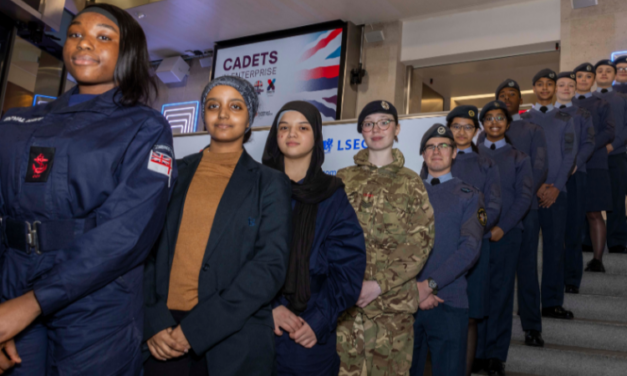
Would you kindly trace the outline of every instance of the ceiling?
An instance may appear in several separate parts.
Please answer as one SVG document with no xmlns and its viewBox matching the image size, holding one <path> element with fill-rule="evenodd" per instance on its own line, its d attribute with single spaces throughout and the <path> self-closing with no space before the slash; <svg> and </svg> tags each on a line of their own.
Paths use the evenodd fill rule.
<svg viewBox="0 0 627 376">
<path fill-rule="evenodd" d="M 339 19 L 352 22 L 358 25 L 391 21 L 466 10 L 511 2 L 518 2 L 526 0 L 164 0 L 126 9 L 136 17 L 146 32 L 151 58 L 155 59 L 183 54 L 187 50 L 203 50 L 212 49 L 214 42 L 292 28 Z"/>
</svg>

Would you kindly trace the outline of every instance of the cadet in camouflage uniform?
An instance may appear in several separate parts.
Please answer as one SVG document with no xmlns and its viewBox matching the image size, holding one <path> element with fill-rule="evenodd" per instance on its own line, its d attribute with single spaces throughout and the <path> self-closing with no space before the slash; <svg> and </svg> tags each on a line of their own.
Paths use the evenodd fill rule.
<svg viewBox="0 0 627 376">
<path fill-rule="evenodd" d="M 391 147 L 400 129 L 396 110 L 392 104 L 384 101 L 376 101 L 367 105 L 359 116 L 358 131 L 363 134 L 368 147 L 354 156 L 355 165 L 338 171 L 337 177 L 342 178 L 350 202 L 356 212 L 366 238 L 367 264 L 362 291 L 356 306 L 346 311 L 339 319 L 337 331 L 337 348 L 341 359 L 340 376 L 377 376 L 408 375 L 412 362 L 414 313 L 418 310 L 419 301 L 416 278 L 426 261 L 434 244 L 434 214 L 422 181 L 416 173 L 404 167 L 404 157 L 400 151 Z"/>
</svg>

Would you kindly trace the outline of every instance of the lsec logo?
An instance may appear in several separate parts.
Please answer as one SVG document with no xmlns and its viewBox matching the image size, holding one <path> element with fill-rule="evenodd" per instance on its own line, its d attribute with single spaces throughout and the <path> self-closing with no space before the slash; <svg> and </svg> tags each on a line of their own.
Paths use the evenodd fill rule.
<svg viewBox="0 0 627 376">
<path fill-rule="evenodd" d="M 334 139 L 330 138 L 323 141 L 324 150 L 326 154 L 330 153 L 333 149 L 335 144 L 335 150 L 340 151 L 353 150 L 357 150 L 366 149 L 367 147 L 365 140 L 359 139 L 360 138 L 342 140 L 338 140 L 334 144 Z"/>
</svg>

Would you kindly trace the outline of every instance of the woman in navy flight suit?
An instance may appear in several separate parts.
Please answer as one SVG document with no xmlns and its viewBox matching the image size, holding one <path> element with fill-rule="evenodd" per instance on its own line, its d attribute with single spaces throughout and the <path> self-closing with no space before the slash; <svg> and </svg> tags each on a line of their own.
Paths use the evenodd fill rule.
<svg viewBox="0 0 627 376">
<path fill-rule="evenodd" d="M 86 8 L 71 22 L 63 52 L 65 66 L 78 83 L 77 87 L 48 104 L 29 108 L 11 109 L 0 123 L 0 214 L 4 241 L 0 246 L 0 341 L 5 353 L 0 350 L 0 370 L 12 375 L 136 375 L 141 372 L 142 304 L 142 285 L 143 263 L 162 227 L 170 190 L 176 179 L 170 126 L 160 114 L 142 104 L 149 100 L 155 85 L 149 74 L 149 62 L 145 36 L 140 26 L 128 13 L 114 6 L 99 5 Z"/>
<path fill-rule="evenodd" d="M 263 160 L 264 164 L 287 174 L 292 181 L 293 227 L 290 261 L 285 286 L 272 304 L 276 338 L 276 352 L 275 373 L 279 375 L 307 376 L 329 376 L 338 374 L 340 361 L 336 348 L 336 324 L 341 313 L 355 304 L 359 298 L 366 265 L 365 241 L 362 228 L 344 190 L 341 179 L 325 174 L 321 167 L 324 161 L 321 115 L 314 106 L 306 102 L 295 101 L 285 104 L 276 117 L 267 139 Z"/>
</svg>

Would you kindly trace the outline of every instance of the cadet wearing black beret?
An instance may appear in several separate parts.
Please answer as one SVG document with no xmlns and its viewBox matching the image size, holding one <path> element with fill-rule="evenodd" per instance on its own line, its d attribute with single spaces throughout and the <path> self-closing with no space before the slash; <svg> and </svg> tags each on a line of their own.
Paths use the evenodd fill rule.
<svg viewBox="0 0 627 376">
<path fill-rule="evenodd" d="M 481 110 L 479 118 L 482 123 L 485 117 L 488 112 L 496 109 L 500 109 L 506 116 L 508 124 L 512 123 L 512 118 L 507 109 L 507 106 L 502 101 L 496 100 L 494 101 L 488 102 L 487 104 L 483 106 L 482 110 Z"/>
<path fill-rule="evenodd" d="M 569 78 L 574 81 L 576 82 L 576 75 L 574 72 L 566 71 L 564 72 L 562 72 L 557 75 L 556 81 L 562 78 Z"/>
<path fill-rule="evenodd" d="M 359 133 L 362 133 L 362 124 L 365 118 L 371 114 L 380 113 L 389 114 L 394 117 L 394 121 L 398 124 L 398 114 L 396 109 L 393 104 L 384 100 L 377 100 L 369 103 L 363 108 L 359 115 L 358 120 L 358 125 L 357 129 Z"/>
</svg>

